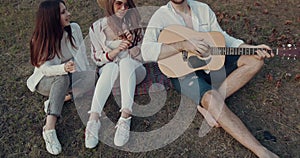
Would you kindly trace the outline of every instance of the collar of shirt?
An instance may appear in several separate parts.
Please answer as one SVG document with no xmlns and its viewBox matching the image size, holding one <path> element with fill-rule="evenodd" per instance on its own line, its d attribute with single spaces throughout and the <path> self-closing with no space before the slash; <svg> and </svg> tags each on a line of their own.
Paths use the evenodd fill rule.
<svg viewBox="0 0 300 158">
<path fill-rule="evenodd" d="M 193 26 L 193 29 L 199 31 L 199 19 L 197 18 L 195 13 L 194 12 L 195 8 L 194 10 L 193 5 L 191 5 L 191 0 L 187 0 L 187 3 L 191 10 L 191 14 Z M 176 16 L 179 18 L 180 18 L 181 22 L 185 27 L 186 25 L 183 19 L 175 10 L 171 3 L 173 2 L 169 1 L 167 4 L 167 8 Z"/>
</svg>

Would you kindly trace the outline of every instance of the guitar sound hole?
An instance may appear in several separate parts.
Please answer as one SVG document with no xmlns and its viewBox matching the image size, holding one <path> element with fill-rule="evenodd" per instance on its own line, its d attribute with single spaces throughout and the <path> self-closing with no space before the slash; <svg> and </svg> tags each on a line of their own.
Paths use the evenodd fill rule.
<svg viewBox="0 0 300 158">
<path fill-rule="evenodd" d="M 199 68 L 204 66 L 208 64 L 211 60 L 211 58 L 207 59 L 208 60 L 203 60 L 199 58 L 196 56 L 190 56 L 188 59 L 188 66 L 191 68 Z"/>
</svg>

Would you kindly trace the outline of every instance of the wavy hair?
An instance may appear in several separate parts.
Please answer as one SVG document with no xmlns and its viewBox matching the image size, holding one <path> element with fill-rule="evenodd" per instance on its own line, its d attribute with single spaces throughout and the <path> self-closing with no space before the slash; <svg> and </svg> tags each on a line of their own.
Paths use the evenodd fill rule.
<svg viewBox="0 0 300 158">
<path fill-rule="evenodd" d="M 66 4 L 63 0 L 47 0 L 40 3 L 38 10 L 36 14 L 36 19 L 35 28 L 32 35 L 30 42 L 31 64 L 34 66 L 39 67 L 47 61 L 53 59 L 56 55 L 60 58 L 62 57 L 61 48 L 61 41 L 65 30 L 68 34 L 68 38 L 71 43 L 72 47 L 76 48 L 73 40 L 72 31 L 70 26 L 63 27 L 61 23 L 60 12 L 60 3 Z"/>
</svg>

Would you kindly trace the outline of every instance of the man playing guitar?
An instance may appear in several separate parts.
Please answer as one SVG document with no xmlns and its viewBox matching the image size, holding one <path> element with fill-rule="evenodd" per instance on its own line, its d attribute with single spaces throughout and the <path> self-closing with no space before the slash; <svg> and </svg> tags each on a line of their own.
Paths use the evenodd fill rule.
<svg viewBox="0 0 300 158">
<path fill-rule="evenodd" d="M 242 122 L 226 105 L 225 99 L 245 85 L 262 67 L 264 63 L 263 59 L 273 57 L 274 53 L 268 53 L 267 50 L 271 50 L 269 46 L 263 44 L 257 46 L 245 44 L 243 41 L 230 36 L 222 30 L 218 23 L 215 15 L 208 5 L 197 1 L 189 0 L 171 0 L 167 5 L 163 6 L 154 13 L 150 20 L 144 36 L 142 47 L 142 55 L 145 61 L 159 61 L 170 57 L 176 54 L 184 52 L 196 52 L 205 59 L 210 59 L 210 53 L 209 49 L 211 43 L 207 42 L 203 37 L 195 37 L 191 39 L 170 43 L 163 43 L 158 41 L 161 31 L 171 25 L 181 25 L 200 32 L 209 32 L 214 31 L 221 32 L 225 39 L 226 47 L 253 48 L 261 48 L 256 51 L 257 55 L 226 56 L 224 66 L 219 70 L 214 71 L 206 70 L 199 70 L 193 73 L 177 78 L 171 78 L 174 87 L 184 95 L 186 95 L 196 103 L 198 111 L 202 114 L 210 126 L 221 127 L 243 145 L 259 157 L 268 158 L 279 157 L 267 149 L 252 135 Z"/>
</svg>

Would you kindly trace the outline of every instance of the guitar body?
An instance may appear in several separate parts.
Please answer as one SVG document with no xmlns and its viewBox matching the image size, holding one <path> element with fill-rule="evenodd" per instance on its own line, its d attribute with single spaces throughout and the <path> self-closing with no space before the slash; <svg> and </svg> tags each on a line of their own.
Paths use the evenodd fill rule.
<svg viewBox="0 0 300 158">
<path fill-rule="evenodd" d="M 183 53 L 178 53 L 174 55 L 164 59 L 158 61 L 158 65 L 161 71 L 167 76 L 172 78 L 176 78 L 181 77 L 198 70 L 217 70 L 221 68 L 224 64 L 225 60 L 225 55 L 212 55 L 210 59 L 205 60 L 196 55 L 192 52 L 186 52 L 184 56 Z M 171 25 L 161 31 L 160 36 L 159 34 L 158 42 L 168 44 L 172 43 L 191 39 L 195 37 L 202 37 L 206 43 L 207 43 L 212 47 L 225 47 L 225 40 L 223 35 L 219 32 L 198 32 L 188 28 L 184 26 L 176 25 Z M 197 66 L 191 66 L 190 62 L 191 63 Z M 197 63 L 199 60 L 199 64 Z"/>
</svg>

